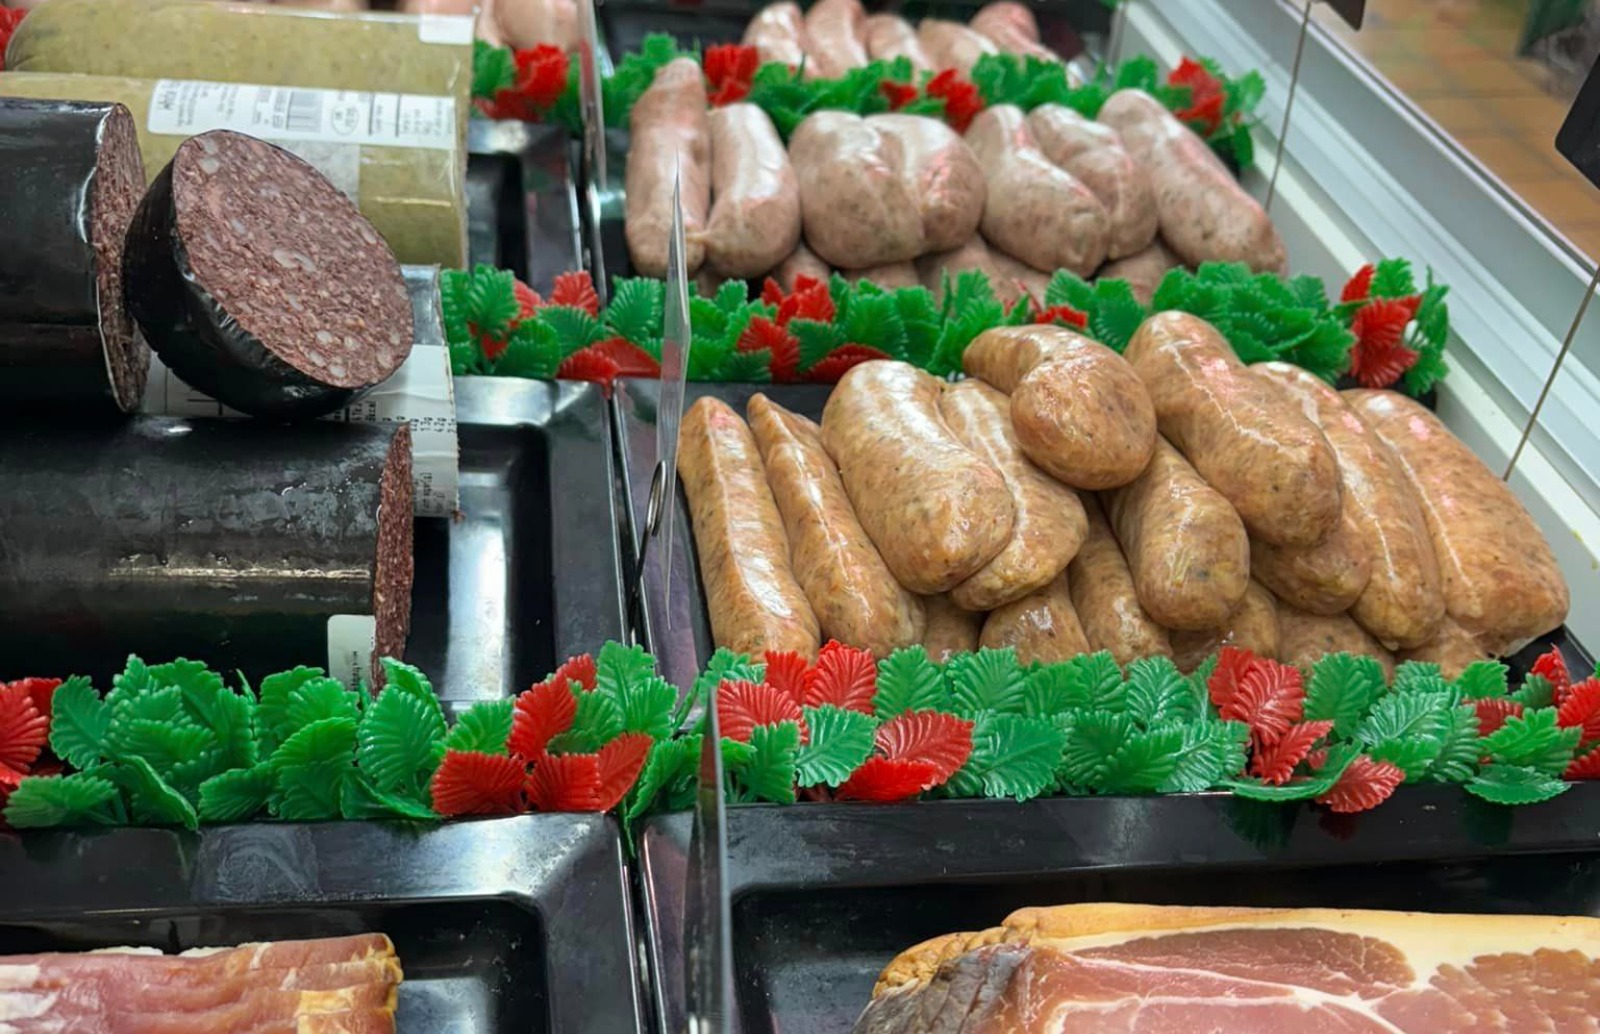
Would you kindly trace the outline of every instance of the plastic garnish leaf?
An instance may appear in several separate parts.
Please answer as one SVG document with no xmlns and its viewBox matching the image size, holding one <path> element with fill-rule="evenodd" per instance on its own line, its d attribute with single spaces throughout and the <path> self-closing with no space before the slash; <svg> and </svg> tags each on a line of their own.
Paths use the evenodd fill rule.
<svg viewBox="0 0 1600 1034">
<path fill-rule="evenodd" d="M 1254 665 L 1256 658 L 1250 651 L 1232 646 L 1224 646 L 1215 656 L 1211 672 L 1207 677 L 1206 683 L 1211 702 L 1219 711 L 1229 704 L 1237 694 L 1242 677 Z"/>
<path fill-rule="evenodd" d="M 1578 727 L 1582 729 L 1580 743 L 1600 739 L 1600 677 L 1592 677 L 1581 682 L 1571 685 L 1558 709 L 1558 724 L 1563 727 Z"/>
<path fill-rule="evenodd" d="M 1385 680 L 1381 663 L 1374 657 L 1344 653 L 1323 656 L 1313 664 L 1305 695 L 1304 718 L 1313 721 L 1332 720 L 1335 734 L 1341 737 L 1350 736 L 1373 702 L 1385 693 Z"/>
<path fill-rule="evenodd" d="M 338 680 L 329 678 L 314 678 L 303 683 L 291 691 L 284 717 L 289 727 L 295 729 L 326 718 L 359 718 L 360 695 L 347 689 Z"/>
<path fill-rule="evenodd" d="M 137 655 L 130 655 L 122 672 L 114 676 L 112 690 L 106 695 L 107 703 L 114 705 L 124 701 L 131 700 L 147 692 L 160 688 L 152 683 L 148 667 Z"/>
<path fill-rule="evenodd" d="M 871 757 L 864 762 L 848 780 L 840 786 L 836 794 L 837 799 L 885 802 L 907 800 L 939 784 L 938 773 L 933 763 L 918 760 Z"/>
<path fill-rule="evenodd" d="M 1220 785 L 1238 796 L 1253 800 L 1268 801 L 1310 800 L 1329 792 L 1337 783 L 1343 773 L 1360 753 L 1359 747 L 1353 744 L 1340 742 L 1327 749 L 1321 765 L 1309 776 L 1294 778 L 1284 785 L 1273 785 L 1251 780 L 1235 779 L 1223 780 Z"/>
<path fill-rule="evenodd" d="M 872 715 L 876 678 L 876 664 L 870 652 L 830 641 L 821 648 L 816 664 L 806 676 L 803 702 L 809 707 L 828 705 Z"/>
<path fill-rule="evenodd" d="M 1108 758 L 1102 772 L 1098 789 L 1110 793 L 1151 793 L 1170 779 L 1177 769 L 1178 753 L 1184 738 L 1182 727 L 1177 724 L 1167 724 L 1142 732 L 1136 732 Z"/>
<path fill-rule="evenodd" d="M 808 664 L 802 655 L 793 651 L 770 651 L 765 654 L 765 669 L 763 681 L 799 704 L 803 705 Z"/>
<path fill-rule="evenodd" d="M 973 733 L 973 751 L 967 762 L 947 784 L 957 796 L 1010 797 L 1022 802 L 1037 796 L 1053 784 L 1057 768 L 1061 765 L 1064 740 L 1063 732 L 1047 719 L 1008 714 L 985 713 L 977 718 Z"/>
<path fill-rule="evenodd" d="M 856 366 L 868 361 L 892 358 L 886 354 L 872 347 L 854 344 L 848 344 L 833 350 L 807 371 L 807 379 L 815 383 L 831 384 L 837 382 L 843 375 Z"/>
<path fill-rule="evenodd" d="M 677 810 L 687 806 L 692 799 L 695 767 L 699 757 L 701 739 L 700 735 L 689 735 L 680 739 L 660 741 L 652 745 L 642 770 L 627 798 L 623 819 L 633 820 L 651 810 L 659 797 L 662 804 L 661 810 Z"/>
<path fill-rule="evenodd" d="M 1469 699 L 1495 698 L 1504 697 L 1508 691 L 1507 666 L 1502 662 L 1491 660 L 1481 660 L 1467 664 L 1453 684 L 1463 697 Z"/>
<path fill-rule="evenodd" d="M 586 271 L 576 271 L 559 274 L 554 279 L 549 300 L 549 305 L 572 307 L 586 312 L 591 316 L 600 316 L 599 300 L 590 274 Z"/>
<path fill-rule="evenodd" d="M 659 359 L 664 313 L 664 281 L 649 278 L 620 278 L 613 281 L 611 301 L 603 315 L 608 329 Z"/>
<path fill-rule="evenodd" d="M 262 680 L 258 690 L 259 699 L 256 710 L 255 724 L 259 748 L 263 755 L 271 754 L 281 742 L 296 730 L 288 719 L 288 708 L 294 690 L 312 680 L 324 677 L 324 671 L 319 668 L 300 666 L 291 670 L 268 676 Z"/>
<path fill-rule="evenodd" d="M 277 769 L 274 789 L 268 800 L 269 813 L 278 820 L 299 822 L 323 821 L 342 817 L 346 784 L 359 776 L 358 772 L 348 760 L 329 760 L 307 765 L 282 766 Z"/>
<path fill-rule="evenodd" d="M 1271 746 L 1287 733 L 1290 726 L 1303 718 L 1304 690 L 1302 676 L 1298 669 L 1266 658 L 1255 658 L 1239 679 L 1237 690 L 1226 704 L 1218 709 L 1223 719 L 1243 721 L 1251 727 L 1253 737 L 1260 746 Z"/>
<path fill-rule="evenodd" d="M 587 692 L 576 691 L 577 708 L 571 728 L 551 740 L 547 748 L 550 753 L 592 753 L 624 731 L 625 718 L 623 708 L 616 698 L 602 691 Z"/>
<path fill-rule="evenodd" d="M 667 738 L 674 730 L 674 710 L 678 697 L 676 687 L 657 675 L 650 674 L 631 683 L 619 696 L 622 716 L 621 731 L 625 733 L 644 733 L 655 739 Z"/>
<path fill-rule="evenodd" d="M 598 795 L 600 811 L 609 811 L 621 802 L 634 785 L 645 765 L 655 741 L 646 733 L 632 732 L 621 735 L 601 748 L 598 755 L 600 785 Z"/>
<path fill-rule="evenodd" d="M 536 762 L 525 783 L 525 795 L 536 810 L 548 812 L 592 812 L 601 810 L 601 782 L 598 754 L 570 754 L 566 755 L 545 755 Z"/>
<path fill-rule="evenodd" d="M 568 687 L 551 681 L 534 684 L 516 698 L 511 732 L 506 744 L 510 753 L 526 762 L 530 762 L 544 754 L 549 743 L 554 737 L 570 728 L 576 715 L 577 700 Z"/>
<path fill-rule="evenodd" d="M 602 683 L 600 664 L 589 654 L 576 655 L 567 659 L 547 679 L 560 684 L 576 683 L 579 688 L 587 691 L 602 688 L 615 693 L 636 679 L 654 673 L 654 661 L 639 647 L 627 648 L 613 641 L 601 648 L 606 674 Z"/>
<path fill-rule="evenodd" d="M 1405 770 L 1409 779 L 1420 778 L 1440 753 L 1449 727 L 1449 713 L 1452 703 L 1449 693 L 1409 692 L 1392 692 L 1377 702 L 1355 731 L 1355 738 L 1375 760 L 1388 761 Z"/>
<path fill-rule="evenodd" d="M 1171 721 L 1191 721 L 1197 717 L 1194 707 L 1195 699 L 1187 681 L 1170 658 L 1156 656 L 1133 660 L 1128 666 L 1125 693 L 1125 710 L 1135 721 L 1147 727 Z"/>
<path fill-rule="evenodd" d="M 1484 766 L 1475 778 L 1466 784 L 1465 789 L 1476 796 L 1489 802 L 1504 805 L 1518 805 L 1536 803 L 1548 800 L 1568 790 L 1573 784 L 1531 767 L 1502 764 L 1490 764 Z"/>
<path fill-rule="evenodd" d="M 353 821 L 385 820 L 436 821 L 441 817 L 429 805 L 421 801 L 379 791 L 373 787 L 367 778 L 354 770 L 348 770 L 340 781 L 339 815 L 345 819 Z"/>
<path fill-rule="evenodd" d="M 754 755 L 748 762 L 733 768 L 734 776 L 755 799 L 785 804 L 794 802 L 798 759 L 802 731 L 796 722 L 783 721 L 773 725 L 757 726 L 750 731 L 750 742 Z"/>
<path fill-rule="evenodd" d="M 1568 766 L 1582 734 L 1581 728 L 1560 728 L 1557 723 L 1557 711 L 1553 708 L 1528 709 L 1522 716 L 1509 716 L 1500 728 L 1482 740 L 1482 750 L 1497 764 L 1530 768 L 1550 776 L 1559 776 Z"/>
<path fill-rule="evenodd" d="M 219 773 L 199 784 L 199 817 L 202 822 L 226 823 L 243 821 L 254 816 L 265 806 L 274 784 L 275 774 L 271 765 L 263 763 L 247 768 L 236 768 Z"/>
<path fill-rule="evenodd" d="M 445 744 L 448 750 L 503 755 L 507 754 L 507 743 L 512 727 L 512 715 L 515 702 L 514 697 L 494 700 L 478 701 L 460 715 L 446 737 Z"/>
<path fill-rule="evenodd" d="M 1126 714 L 1099 710 L 1085 710 L 1072 715 L 1065 724 L 1062 756 L 1059 771 L 1060 781 L 1069 785 L 1087 788 L 1099 788 L 1103 782 L 1112 758 L 1120 747 L 1137 733 L 1137 727 L 1132 717 Z"/>
<path fill-rule="evenodd" d="M 944 783 L 966 764 L 973 751 L 974 722 L 953 715 L 932 711 L 923 711 L 902 714 L 879 726 L 874 738 L 876 749 L 889 759 L 927 761 L 935 766 L 936 783 Z"/>
<path fill-rule="evenodd" d="M 39 711 L 26 685 L 20 682 L 0 685 L 0 763 L 20 772 L 29 771 L 50 738 L 50 719 Z"/>
<path fill-rule="evenodd" d="M 1501 727 L 1509 716 L 1523 714 L 1525 707 L 1515 699 L 1507 698 L 1488 698 L 1472 701 L 1477 718 L 1479 735 L 1486 738 Z"/>
<path fill-rule="evenodd" d="M 704 668 L 693 683 L 692 695 L 696 701 L 711 701 L 721 683 L 728 680 L 762 682 L 765 676 L 764 665 L 754 662 L 748 655 L 736 654 L 724 647 L 719 647 L 714 652 Z M 801 701 L 797 698 L 794 703 L 799 706 Z"/>
<path fill-rule="evenodd" d="M 889 719 L 909 711 L 931 710 L 947 708 L 952 703 L 941 669 L 929 659 L 924 648 L 919 645 L 899 649 L 878 663 L 876 690 L 873 700 L 874 713 L 881 719 Z"/>
<path fill-rule="evenodd" d="M 114 714 L 107 737 L 110 756 L 114 759 L 124 759 L 135 756 L 143 758 L 164 775 L 176 766 L 197 761 L 203 753 L 217 749 L 216 737 L 208 730 L 194 725 L 145 719 L 123 720 Z"/>
<path fill-rule="evenodd" d="M 4 813 L 6 822 L 17 829 L 59 826 L 98 825 L 112 824 L 116 817 L 116 809 L 120 807 L 118 787 L 109 780 L 99 775 L 78 773 L 64 776 L 30 776 L 23 779 L 7 800 Z"/>
<path fill-rule="evenodd" d="M 526 810 L 522 795 L 527 773 L 523 762 L 507 755 L 463 750 L 447 750 L 430 783 L 430 797 L 433 809 L 445 817 L 468 815 L 511 815 Z"/>
<path fill-rule="evenodd" d="M 1176 763 L 1170 776 L 1157 789 L 1160 793 L 1199 792 L 1212 788 L 1223 779 L 1240 775 L 1245 769 L 1249 730 L 1243 723 L 1222 721 L 1190 722 L 1184 726 L 1182 740 L 1176 752 Z"/>
<path fill-rule="evenodd" d="M 330 718 L 309 725 L 297 731 L 274 752 L 269 761 L 272 766 L 280 769 L 287 766 L 305 766 L 329 762 L 353 760 L 357 744 L 357 722 L 348 718 Z"/>
<path fill-rule="evenodd" d="M 872 753 L 877 722 L 870 716 L 830 704 L 802 709 L 810 739 L 798 752 L 796 762 L 798 783 L 802 786 L 826 785 L 836 787 L 848 779 L 851 774 Z"/>
<path fill-rule="evenodd" d="M 429 694 L 426 698 L 391 682 L 366 710 L 358 728 L 357 764 L 376 789 L 383 792 L 396 793 L 420 799 L 433 772 L 443 758 L 446 727 L 436 701 Z"/>
<path fill-rule="evenodd" d="M 1275 785 L 1283 785 L 1289 781 L 1295 769 L 1310 753 L 1315 744 L 1333 730 L 1335 724 L 1330 720 L 1300 722 L 1291 726 L 1272 746 L 1259 749 L 1251 757 L 1250 772 L 1264 782 Z"/>
<path fill-rule="evenodd" d="M 795 722 L 797 730 L 804 721 L 801 706 L 785 694 L 768 685 L 740 679 L 730 679 L 722 682 L 717 692 L 718 724 L 724 738 L 751 743 L 753 729 L 788 721 Z"/>
<path fill-rule="evenodd" d="M 1437 753 L 1426 772 L 1426 778 L 1434 781 L 1455 783 L 1464 782 L 1476 772 L 1480 754 L 1479 744 L 1480 734 L 1479 719 L 1474 707 L 1468 704 L 1451 708 L 1445 712 L 1440 745 Z"/>
<path fill-rule="evenodd" d="M 1530 673 L 1542 677 L 1548 681 L 1557 700 L 1563 696 L 1571 684 L 1570 672 L 1560 651 L 1553 647 L 1548 651 L 1537 658 L 1530 668 Z"/>
<path fill-rule="evenodd" d="M 1019 714 L 1024 710 L 1026 681 L 1014 649 L 981 648 L 977 652 L 960 654 L 951 658 L 945 667 L 955 711 L 969 717 L 984 712 Z"/>
<path fill-rule="evenodd" d="M 1563 777 L 1569 780 L 1583 780 L 1600 778 L 1600 747 L 1596 747 L 1576 756 L 1565 771 Z"/>
<path fill-rule="evenodd" d="M 1449 688 L 1443 677 L 1440 665 L 1430 662 L 1408 661 L 1397 666 L 1391 690 L 1398 693 L 1423 692 L 1439 692 Z"/>
<path fill-rule="evenodd" d="M 1538 709 L 1550 707 L 1556 703 L 1555 687 L 1550 680 L 1540 675 L 1530 674 L 1524 680 L 1519 689 L 1509 695 L 1511 699 L 1529 709 Z"/>
<path fill-rule="evenodd" d="M 175 790 L 142 757 L 129 757 L 101 771 L 118 784 L 128 793 L 130 815 L 136 823 L 155 825 L 178 825 L 191 830 L 198 828 L 199 818 L 194 808 L 186 798 Z"/>
<path fill-rule="evenodd" d="M 1405 773 L 1395 765 L 1373 759 L 1365 755 L 1358 755 L 1345 770 L 1329 791 L 1315 798 L 1316 803 L 1323 804 L 1336 813 L 1353 813 L 1369 810 L 1388 798 L 1405 777 Z"/>
</svg>

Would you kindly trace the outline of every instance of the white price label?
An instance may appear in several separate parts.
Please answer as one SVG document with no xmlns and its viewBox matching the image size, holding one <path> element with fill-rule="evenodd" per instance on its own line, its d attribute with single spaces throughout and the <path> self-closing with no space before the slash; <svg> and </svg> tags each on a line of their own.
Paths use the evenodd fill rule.
<svg viewBox="0 0 1600 1034">
<path fill-rule="evenodd" d="M 369 615 L 332 615 L 327 622 L 328 673 L 339 680 L 349 689 L 357 689 L 365 680 L 370 686 L 372 679 L 370 668 L 372 654 L 376 648 L 376 617 Z"/>
<path fill-rule="evenodd" d="M 159 80 L 153 90 L 147 128 L 153 134 L 189 136 L 217 129 L 233 130 L 271 141 L 304 141 L 367 146 L 384 146 L 448 150 L 457 147 L 455 100 L 447 96 L 363 92 L 180 80 Z"/>
<path fill-rule="evenodd" d="M 427 43 L 453 45 L 471 45 L 473 41 L 475 19 L 472 15 L 422 14 L 419 18 L 418 30 L 421 41 Z"/>
</svg>

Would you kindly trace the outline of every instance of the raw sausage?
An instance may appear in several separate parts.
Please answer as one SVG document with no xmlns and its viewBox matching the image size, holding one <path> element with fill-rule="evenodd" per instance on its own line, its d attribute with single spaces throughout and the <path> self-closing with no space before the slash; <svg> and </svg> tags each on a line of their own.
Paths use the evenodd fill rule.
<svg viewBox="0 0 1600 1034">
<path fill-rule="evenodd" d="M 1279 660 L 1309 671 L 1316 661 L 1329 654 L 1343 652 L 1374 657 L 1382 664 L 1386 679 L 1392 679 L 1395 667 L 1395 657 L 1347 614 L 1313 615 L 1287 604 L 1279 604 L 1280 644 Z"/>
<path fill-rule="evenodd" d="M 1149 170 L 1131 157 L 1115 129 L 1087 118 L 1065 105 L 1050 103 L 1034 108 L 1027 116 L 1028 126 L 1045 157 L 1080 180 L 1104 206 L 1110 225 L 1108 259 L 1115 260 L 1136 254 L 1151 245 L 1157 234 L 1159 220 Z"/>
<path fill-rule="evenodd" d="M 942 304 L 944 280 L 946 273 L 953 286 L 960 273 L 968 271 L 981 272 L 987 277 L 996 297 L 1007 310 L 1024 298 L 1042 303 L 1049 278 L 987 246 L 980 235 L 975 235 L 959 248 L 922 256 L 917 260 L 916 267 L 921 284 L 934 294 L 936 301 Z"/>
<path fill-rule="evenodd" d="M 946 595 L 936 595 L 923 598 L 927 616 L 927 626 L 923 641 L 923 645 L 930 659 L 943 665 L 952 655 L 975 651 L 978 647 L 980 634 L 985 615 L 963 610 L 951 603 Z"/>
<path fill-rule="evenodd" d="M 845 112 L 826 110 L 808 116 L 795 131 L 790 143 L 790 155 L 799 185 L 806 245 L 832 266 L 843 269 L 858 269 L 914 259 L 925 250 L 921 207 L 904 173 L 905 157 L 902 140 L 877 128 L 870 120 Z"/>
<path fill-rule="evenodd" d="M 983 569 L 951 590 L 950 598 L 956 605 L 971 610 L 990 610 L 1044 587 L 1060 573 L 1077 553 L 1088 529 L 1083 505 L 1075 492 L 1043 473 L 1026 458 L 1015 439 L 1006 396 L 979 380 L 965 380 L 945 387 L 939 406 L 947 424 L 960 440 L 1002 474 L 1011 492 L 1016 514 L 1010 541 Z"/>
<path fill-rule="evenodd" d="M 1067 570 L 1072 601 L 1092 650 L 1108 650 L 1123 667 L 1136 658 L 1159 655 L 1171 657 L 1173 652 L 1168 633 L 1147 614 L 1139 602 L 1132 573 L 1096 498 L 1092 494 L 1082 497 L 1087 519 L 1087 531 L 1083 544 Z"/>
<path fill-rule="evenodd" d="M 1259 657 L 1278 659 L 1281 652 L 1281 637 L 1279 621 L 1280 605 L 1266 588 L 1252 578 L 1243 598 L 1221 627 L 1209 631 L 1172 632 L 1171 638 L 1175 662 L 1180 671 L 1186 674 L 1195 670 L 1211 655 L 1225 646 L 1233 646 L 1250 651 Z"/>
<path fill-rule="evenodd" d="M 1477 638 L 1484 649 L 1495 656 L 1510 653 L 1564 622 L 1570 603 L 1569 588 L 1548 543 L 1514 492 L 1433 414 L 1413 400 L 1394 392 L 1358 390 L 1344 393 L 1362 419 L 1392 451 L 1418 497 L 1439 564 L 1447 613 Z"/>
<path fill-rule="evenodd" d="M 778 63 L 797 69 L 806 64 L 805 28 L 803 16 L 798 3 L 784 1 L 766 5 L 753 16 L 743 35 L 742 44 L 756 48 L 761 63 Z"/>
<path fill-rule="evenodd" d="M 838 78 L 851 69 L 864 66 L 870 61 L 866 49 L 865 28 L 866 14 L 860 0 L 816 0 L 805 16 L 805 25 L 808 65 L 818 78 Z"/>
<path fill-rule="evenodd" d="M 1137 374 L 1122 358 L 1106 347 L 1058 326 L 998 327 L 984 332 L 968 346 L 963 356 L 964 371 L 1011 395 L 1011 414 L 1020 446 L 1033 462 L 1064 483 L 1083 489 L 1100 490 L 1127 484 L 1145 468 L 1156 440 L 1156 417 L 1149 397 Z"/>
<path fill-rule="evenodd" d="M 980 58 L 987 55 L 1000 53 L 998 46 L 986 36 L 959 23 L 940 19 L 925 18 L 919 23 L 917 36 L 936 70 L 955 69 L 964 76 L 969 74 Z"/>
<path fill-rule="evenodd" d="M 1119 131 L 1130 154 L 1150 171 L 1163 239 L 1192 267 L 1208 261 L 1243 262 L 1256 271 L 1283 273 L 1287 267 L 1284 245 L 1271 221 L 1258 202 L 1245 191 L 1202 139 L 1177 119 L 1161 103 L 1142 91 L 1126 88 L 1112 95 L 1101 109 L 1098 119 Z"/>
<path fill-rule="evenodd" d="M 1182 265 L 1181 259 L 1169 249 L 1158 236 L 1148 247 L 1138 253 L 1102 266 L 1097 275 L 1097 280 L 1122 279 L 1128 282 L 1136 299 L 1143 305 L 1149 306 L 1157 289 L 1169 270 Z"/>
<path fill-rule="evenodd" d="M 1489 659 L 1489 655 L 1474 635 L 1448 616 L 1444 616 L 1435 639 L 1419 647 L 1399 652 L 1396 659 L 1402 663 L 1414 661 L 1439 664 L 1443 678 L 1454 681 L 1471 663 Z"/>
<path fill-rule="evenodd" d="M 1289 390 L 1307 416 L 1322 429 L 1339 462 L 1345 522 L 1354 521 L 1367 556 L 1370 576 L 1352 607 L 1352 617 L 1389 649 L 1418 646 L 1434 638 L 1445 613 L 1438 563 L 1416 495 L 1388 449 L 1333 389 L 1310 373 L 1288 364 L 1266 363 L 1251 368 Z M 1303 602 L 1290 600 L 1303 609 L 1316 610 Z"/>
<path fill-rule="evenodd" d="M 976 232 L 985 209 L 987 193 L 984 171 L 962 137 L 940 120 L 916 115 L 885 114 L 870 116 L 868 122 L 877 130 L 900 141 L 903 165 L 908 190 L 918 201 L 921 216 L 925 251 L 941 251 L 960 246 Z"/>
<path fill-rule="evenodd" d="M 999 0 L 980 9 L 969 22 L 969 28 L 987 37 L 1004 52 L 1063 64 L 1061 56 L 1041 43 L 1039 28 L 1030 9 L 1026 5 L 1008 0 Z"/>
<path fill-rule="evenodd" d="M 985 621 L 980 638 L 980 646 L 993 649 L 1012 648 L 1016 650 L 1018 661 L 1025 666 L 1038 662 L 1047 664 L 1065 661 L 1089 651 L 1089 644 L 1071 600 L 1068 575 L 1064 572 L 1042 589 L 993 611 Z"/>
<path fill-rule="evenodd" d="M 903 56 L 910 62 L 913 72 L 919 75 L 923 72 L 935 70 L 933 62 L 918 38 L 916 31 L 905 19 L 893 14 L 879 14 L 868 17 L 865 25 L 866 47 L 870 59 L 892 61 Z"/>
<path fill-rule="evenodd" d="M 822 637 L 865 649 L 880 659 L 897 649 L 920 641 L 926 628 L 923 603 L 899 585 L 860 526 L 834 464 L 822 444 L 820 429 L 812 421 L 783 409 L 758 392 L 747 405 L 750 428 L 760 449 L 768 483 L 787 532 L 793 571 L 818 620 Z"/>
<path fill-rule="evenodd" d="M 794 651 L 814 660 L 819 648 L 819 623 L 791 569 L 788 540 L 773 495 L 766 482 L 759 450 L 749 427 L 725 402 L 703 395 L 683 414 L 677 464 L 688 504 L 713 638 L 718 646 L 756 657 L 767 651 Z"/>
<path fill-rule="evenodd" d="M 704 81 L 700 65 L 695 60 L 679 57 L 658 70 L 650 87 L 639 97 L 630 114 L 630 151 L 626 165 L 626 237 L 634 268 L 641 276 L 662 277 L 666 276 L 668 243 L 671 234 L 674 169 L 679 170 L 684 229 L 686 274 L 692 276 L 705 260 L 705 246 L 688 236 L 704 231 L 710 202 L 710 130 Z"/>
<path fill-rule="evenodd" d="M 1186 456 L 1203 477 L 1232 504 L 1255 538 L 1276 545 L 1303 547 L 1315 545 L 1332 532 L 1339 518 L 1341 492 L 1337 460 L 1321 430 L 1240 362 L 1219 332 L 1200 318 L 1175 310 L 1150 316 L 1135 333 L 1124 353 L 1149 390 L 1161 433 Z"/>
<path fill-rule="evenodd" d="M 922 286 L 915 264 L 908 262 L 898 262 L 851 272 L 844 274 L 847 280 L 854 284 L 863 280 L 869 281 L 886 290 Z"/>
<path fill-rule="evenodd" d="M 807 277 L 825 283 L 830 279 L 831 271 L 828 265 L 819 258 L 802 242 L 794 250 L 771 274 L 785 293 L 794 292 L 799 277 Z"/>
<path fill-rule="evenodd" d="M 1228 501 L 1204 481 L 1175 448 L 1158 436 L 1149 465 L 1132 483 L 1105 496 L 1107 516 L 1127 557 L 1141 605 L 1152 618 L 1169 630 L 1204 631 L 1222 626 L 1243 598 L 1249 583 L 1249 545 L 1244 525 Z"/>
<path fill-rule="evenodd" d="M 1015 517 L 1011 495 L 1001 474 L 959 441 L 939 413 L 940 381 L 905 363 L 877 359 L 854 366 L 842 377 L 826 404 L 822 424 L 825 445 L 834 459 L 861 523 L 902 585 L 922 595 L 948 591 L 986 565 L 1009 541 Z"/>
<path fill-rule="evenodd" d="M 989 242 L 1036 269 L 1050 274 L 1063 268 L 1088 277 L 1105 259 L 1109 246 L 1110 224 L 1105 208 L 1083 183 L 1051 162 L 1038 147 L 1021 110 L 1014 105 L 997 105 L 980 112 L 966 132 L 966 140 L 982 165 L 988 187 L 982 219 L 982 232 Z"/>
<path fill-rule="evenodd" d="M 800 204 L 797 182 L 785 146 L 766 112 L 752 103 L 734 103 L 716 109 L 709 114 L 713 202 L 704 232 L 694 235 L 704 247 L 706 261 L 718 273 L 729 278 L 750 278 L 769 272 L 798 246 L 801 231 Z"/>
<path fill-rule="evenodd" d="M 577 3 L 573 0 L 494 0 L 494 17 L 500 34 L 509 45 L 517 49 L 530 49 L 540 44 L 555 46 L 564 51 L 570 51 L 580 46 L 582 39 Z"/>
<path fill-rule="evenodd" d="M 1000 277 L 1007 283 L 1017 288 L 1030 299 L 1035 306 L 1044 307 L 1046 293 L 1053 278 L 1052 273 L 1041 272 L 1009 255 L 999 248 L 990 246 L 991 261 Z"/>
</svg>

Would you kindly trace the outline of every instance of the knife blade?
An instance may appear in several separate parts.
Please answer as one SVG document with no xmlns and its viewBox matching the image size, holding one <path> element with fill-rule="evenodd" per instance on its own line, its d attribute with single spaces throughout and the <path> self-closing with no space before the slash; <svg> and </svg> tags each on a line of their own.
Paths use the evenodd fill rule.
<svg viewBox="0 0 1600 1034">
<path fill-rule="evenodd" d="M 601 69 L 602 52 L 594 0 L 582 0 L 579 6 L 581 41 L 578 54 L 579 64 L 578 88 L 583 135 L 584 164 L 588 171 L 585 187 L 585 200 L 590 229 L 591 267 L 595 272 L 594 283 L 601 306 L 608 302 L 609 284 L 607 280 L 601 227 L 604 197 L 609 185 Z"/>
<path fill-rule="evenodd" d="M 672 575 L 674 528 L 678 508 L 676 459 L 679 433 L 684 405 L 685 384 L 691 338 L 683 213 L 681 202 L 681 163 L 675 163 L 673 184 L 671 229 L 668 245 L 668 265 L 665 292 L 659 399 L 657 409 L 657 471 L 662 487 L 658 512 L 659 526 L 653 530 L 661 539 L 665 576 L 662 583 L 669 597 L 661 602 L 667 630 L 673 625 L 670 589 Z"/>
<path fill-rule="evenodd" d="M 731 914 L 727 883 L 727 840 L 719 725 L 713 685 L 704 706 L 704 719 L 692 829 L 686 871 L 684 928 L 686 1017 L 689 1034 L 726 1034 L 733 1000 Z"/>
</svg>

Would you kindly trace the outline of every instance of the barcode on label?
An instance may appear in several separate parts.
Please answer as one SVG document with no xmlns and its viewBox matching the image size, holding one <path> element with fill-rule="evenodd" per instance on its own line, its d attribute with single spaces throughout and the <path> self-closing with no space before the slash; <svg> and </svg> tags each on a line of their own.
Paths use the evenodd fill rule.
<svg viewBox="0 0 1600 1034">
<path fill-rule="evenodd" d="M 327 96 L 327 92 L 319 91 L 293 90 L 280 97 L 279 107 L 287 109 L 280 113 L 281 123 L 287 131 L 295 133 L 314 133 L 322 129 L 323 122 L 324 100 Z"/>
</svg>

